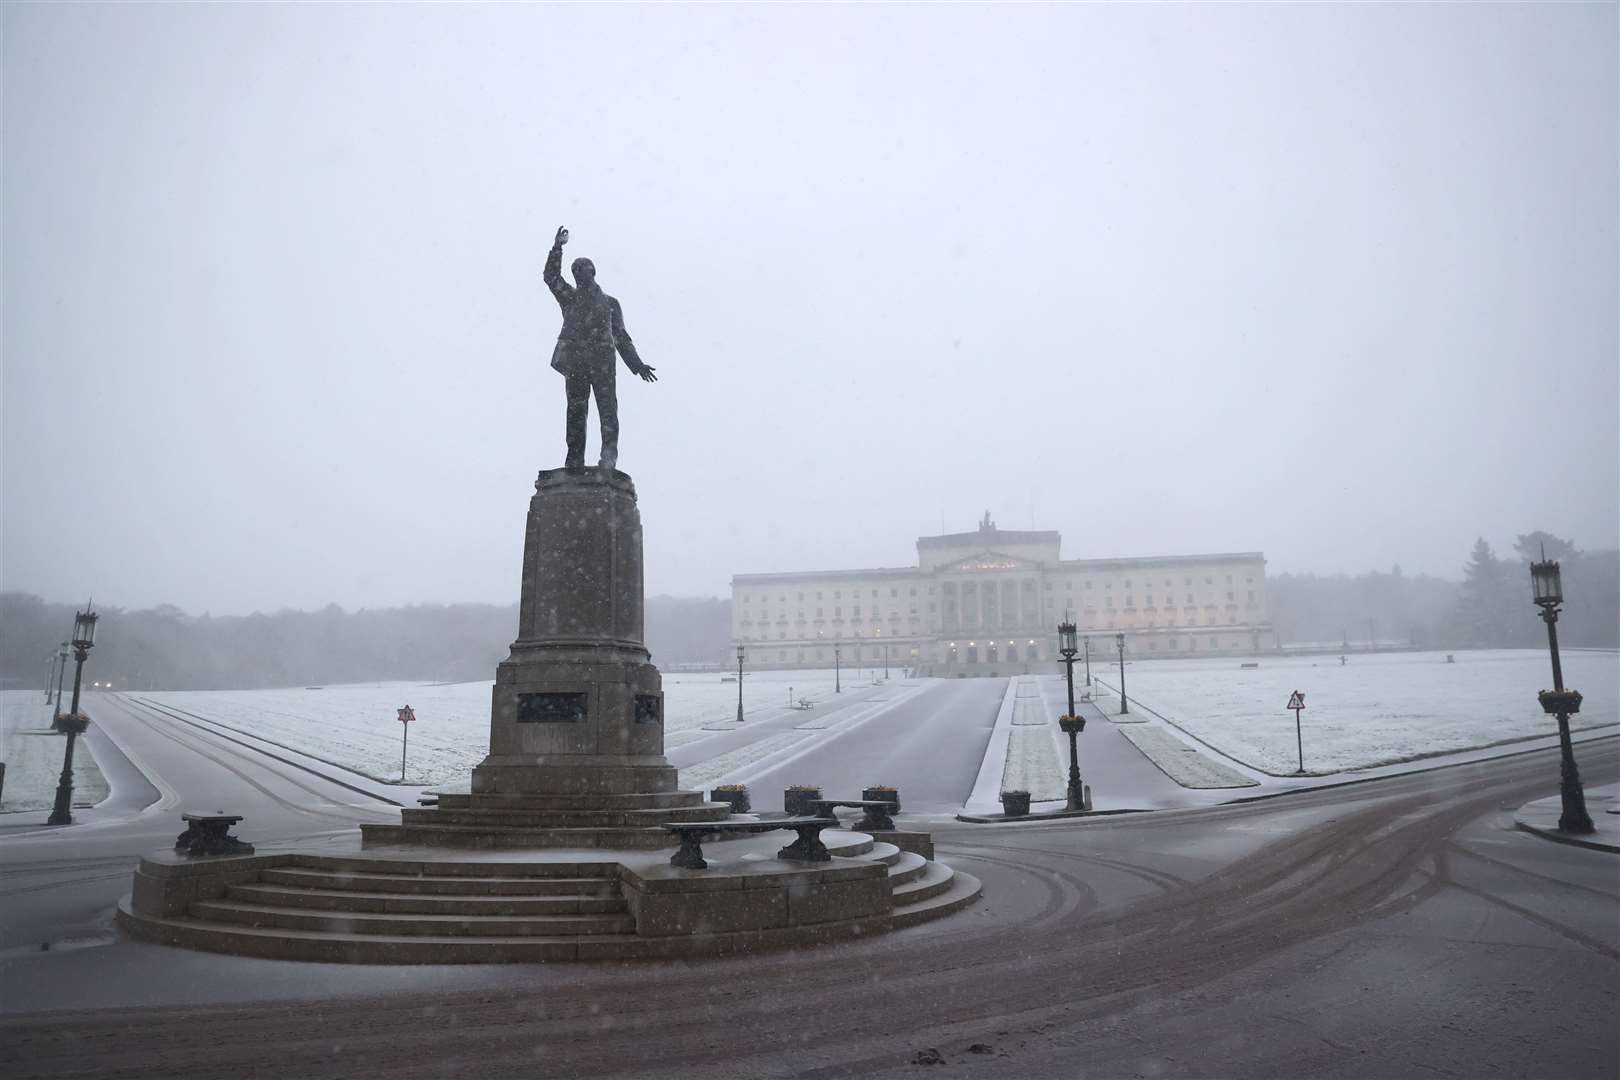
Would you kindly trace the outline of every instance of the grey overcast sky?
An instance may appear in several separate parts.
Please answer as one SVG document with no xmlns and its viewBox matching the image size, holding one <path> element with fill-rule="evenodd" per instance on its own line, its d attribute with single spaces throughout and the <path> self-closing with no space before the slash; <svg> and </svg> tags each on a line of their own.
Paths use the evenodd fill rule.
<svg viewBox="0 0 1620 1080">
<path fill-rule="evenodd" d="M 567 256 L 590 255 L 659 384 L 619 375 L 624 467 L 640 490 L 649 593 L 725 595 L 733 572 L 908 565 L 917 535 L 969 529 L 987 508 L 1004 527 L 1061 529 L 1066 558 L 1263 549 L 1273 572 L 1402 568 L 1456 577 L 1476 535 L 1506 550 L 1515 534 L 1543 527 L 1592 548 L 1620 544 L 1618 10 L 1615 4 L 891 6 L 7 5 L 3 8 L 3 587 L 58 598 L 229 613 L 290 607 L 516 600 L 524 514 L 535 470 L 562 464 L 563 381 L 546 366 L 560 318 L 539 277 L 554 227 L 573 230 Z"/>
</svg>

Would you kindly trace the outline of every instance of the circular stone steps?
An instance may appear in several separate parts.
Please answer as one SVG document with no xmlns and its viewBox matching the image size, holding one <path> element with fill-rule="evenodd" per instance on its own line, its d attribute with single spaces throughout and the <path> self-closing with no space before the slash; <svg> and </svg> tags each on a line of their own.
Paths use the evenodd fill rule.
<svg viewBox="0 0 1620 1080">
<path fill-rule="evenodd" d="M 411 876 L 301 867 L 279 867 L 261 870 L 260 882 L 315 890 L 345 890 L 372 891 L 399 894 L 481 896 L 620 896 L 616 880 L 601 877 L 579 878 Z"/>
<path fill-rule="evenodd" d="M 119 924 L 147 940 L 223 953 L 304 961 L 397 964 L 508 963 L 734 955 L 762 950 L 854 940 L 948 915 L 971 903 L 981 893 L 978 879 L 889 842 L 842 830 L 824 834 L 828 848 L 838 857 L 882 866 L 893 908 L 777 926 L 716 932 L 678 932 L 639 926 L 620 879 L 630 864 L 608 857 L 585 863 L 530 859 L 401 857 L 399 852 L 354 855 L 274 854 L 201 861 L 168 858 L 169 870 L 145 859 L 136 879 L 141 908 L 126 896 L 119 907 Z M 727 886 L 723 869 L 703 888 L 719 900 Z M 662 855 L 633 862 L 635 866 L 668 868 Z M 828 867 L 835 879 L 856 869 Z M 747 879 L 729 887 L 753 890 Z"/>
<path fill-rule="evenodd" d="M 361 892 L 347 889 L 329 890 L 268 884 L 228 885 L 226 899 L 265 906 L 359 913 L 501 916 L 603 914 L 620 914 L 626 911 L 625 901 L 619 896 L 546 895 L 542 896 L 435 895 Z"/>
</svg>

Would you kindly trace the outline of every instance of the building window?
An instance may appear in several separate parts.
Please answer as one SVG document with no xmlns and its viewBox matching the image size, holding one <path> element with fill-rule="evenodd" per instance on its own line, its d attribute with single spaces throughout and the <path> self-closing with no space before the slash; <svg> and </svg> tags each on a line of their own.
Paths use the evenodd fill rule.
<svg viewBox="0 0 1620 1080">
<path fill-rule="evenodd" d="M 841 617 L 841 607 L 835 607 L 835 617 Z"/>
<path fill-rule="evenodd" d="M 1213 635 L 1210 639 L 1210 646 L 1215 648 L 1219 648 L 1219 641 L 1218 637 L 1213 637 Z"/>
<path fill-rule="evenodd" d="M 859 605 L 855 605 L 852 609 L 852 617 L 859 618 L 861 614 L 861 609 Z"/>
<path fill-rule="evenodd" d="M 835 600 L 841 599 L 841 591 L 835 591 L 834 596 Z"/>
<path fill-rule="evenodd" d="M 800 604 L 804 602 L 804 592 L 797 593 L 797 600 Z"/>
<path fill-rule="evenodd" d="M 1233 591 L 1227 591 L 1227 598 L 1229 602 L 1236 600 L 1235 599 L 1235 595 Z"/>
<path fill-rule="evenodd" d="M 819 607 L 815 609 L 815 614 L 818 619 L 823 616 L 823 609 Z"/>
<path fill-rule="evenodd" d="M 1255 601 L 1255 592 L 1252 590 L 1248 590 L 1248 602 L 1252 605 Z"/>
</svg>

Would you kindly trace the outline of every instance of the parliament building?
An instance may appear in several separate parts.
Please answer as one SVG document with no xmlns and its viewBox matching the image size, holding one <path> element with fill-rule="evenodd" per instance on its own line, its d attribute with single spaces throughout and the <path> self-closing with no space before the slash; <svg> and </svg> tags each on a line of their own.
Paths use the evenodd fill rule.
<svg viewBox="0 0 1620 1080">
<path fill-rule="evenodd" d="M 1057 659 L 1057 626 L 1067 613 L 1090 643 L 1093 664 L 1117 657 L 1116 635 L 1124 633 L 1128 658 L 1256 653 L 1270 634 L 1262 552 L 1105 559 L 1065 560 L 1060 557 L 1061 535 L 1055 531 L 1011 531 L 998 528 L 987 513 L 975 531 L 918 538 L 916 567 L 734 575 L 732 582 L 732 635 L 734 644 L 746 646 L 751 664 L 763 667 L 823 667 L 832 665 L 835 645 L 845 665 L 888 663 L 930 674 L 1013 672 Z"/>
</svg>

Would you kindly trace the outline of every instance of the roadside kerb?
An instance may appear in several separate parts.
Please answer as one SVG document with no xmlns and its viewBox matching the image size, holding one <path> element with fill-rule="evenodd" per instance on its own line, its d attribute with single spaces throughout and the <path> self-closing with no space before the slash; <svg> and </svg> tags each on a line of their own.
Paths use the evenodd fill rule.
<svg viewBox="0 0 1620 1080">
<path fill-rule="evenodd" d="M 1017 678 L 1011 676 L 973 788 L 961 812 L 969 814 L 995 813 L 1000 806 L 1000 787 L 1005 769 L 1011 730 L 1011 723 L 1016 695 Z"/>
</svg>

